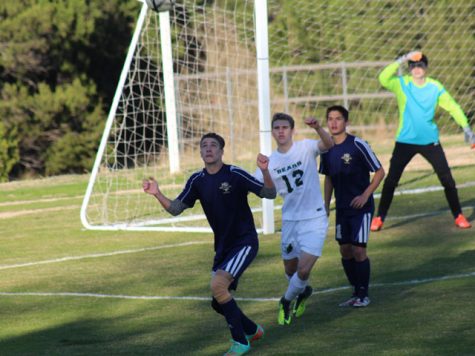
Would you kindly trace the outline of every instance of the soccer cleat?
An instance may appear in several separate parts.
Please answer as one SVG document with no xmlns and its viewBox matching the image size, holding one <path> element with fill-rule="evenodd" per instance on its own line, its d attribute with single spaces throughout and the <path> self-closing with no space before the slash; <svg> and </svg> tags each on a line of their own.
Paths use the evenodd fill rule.
<svg viewBox="0 0 475 356">
<path fill-rule="evenodd" d="M 346 307 L 353 306 L 353 305 L 357 300 L 358 298 L 356 296 L 352 296 L 351 298 L 343 302 L 338 305 L 340 307 Z"/>
<path fill-rule="evenodd" d="M 382 219 L 380 218 L 382 217 L 377 216 L 372 219 L 371 225 L 370 227 L 371 231 L 378 231 L 382 229 L 383 225 L 384 224 Z"/>
<path fill-rule="evenodd" d="M 462 229 L 471 228 L 471 226 L 472 226 L 464 216 L 463 214 L 459 214 L 455 220 L 455 225 L 460 228 Z"/>
<path fill-rule="evenodd" d="M 262 326 L 261 325 L 257 325 L 257 329 L 255 333 L 251 335 L 246 335 L 246 338 L 250 344 L 251 344 L 256 341 L 257 341 L 262 338 L 263 338 L 264 334 L 264 330 Z"/>
<path fill-rule="evenodd" d="M 289 325 L 291 321 L 290 305 L 290 301 L 285 300 L 285 299 L 286 298 L 282 297 L 279 303 L 278 324 L 281 325 Z"/>
<path fill-rule="evenodd" d="M 303 292 L 299 294 L 293 308 L 293 312 L 294 316 L 298 317 L 302 316 L 305 310 L 306 306 L 306 302 L 308 298 L 312 295 L 313 291 L 312 287 L 310 286 L 306 286 Z"/>
<path fill-rule="evenodd" d="M 232 340 L 232 344 L 230 348 L 224 355 L 225 356 L 236 356 L 243 355 L 248 352 L 250 351 L 251 347 L 248 341 L 248 345 L 242 344 L 234 340 Z"/>
<path fill-rule="evenodd" d="M 363 297 L 365 298 L 356 298 L 356 299 L 352 305 L 352 307 L 359 308 L 365 307 L 369 305 L 370 303 L 370 299 L 367 297 Z"/>
</svg>

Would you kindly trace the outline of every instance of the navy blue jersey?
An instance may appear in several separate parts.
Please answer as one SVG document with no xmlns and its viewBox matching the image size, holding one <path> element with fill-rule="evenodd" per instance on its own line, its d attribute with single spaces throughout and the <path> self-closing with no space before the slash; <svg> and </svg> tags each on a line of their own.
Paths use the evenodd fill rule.
<svg viewBox="0 0 475 356">
<path fill-rule="evenodd" d="M 363 140 L 357 137 L 348 134 L 346 138 L 342 143 L 335 145 L 327 152 L 321 155 L 320 173 L 329 176 L 333 185 L 335 193 L 336 209 L 353 210 L 356 212 L 369 212 L 374 210 L 374 200 L 372 194 L 362 209 L 355 209 L 350 206 L 351 201 L 357 196 L 361 195 L 370 184 L 370 172 L 374 172 L 381 168 L 380 163 L 368 144 Z"/>
<path fill-rule="evenodd" d="M 209 174 L 205 169 L 195 173 L 189 178 L 183 191 L 177 198 L 189 207 L 193 207 L 196 201 L 199 200 L 209 223 L 214 233 L 215 261 L 219 261 L 234 247 L 244 245 L 257 245 L 257 234 L 252 213 L 247 200 L 248 191 L 258 195 L 263 187 L 263 183 L 260 182 L 245 171 L 238 167 L 224 164 L 222 168 L 216 174 Z"/>
</svg>

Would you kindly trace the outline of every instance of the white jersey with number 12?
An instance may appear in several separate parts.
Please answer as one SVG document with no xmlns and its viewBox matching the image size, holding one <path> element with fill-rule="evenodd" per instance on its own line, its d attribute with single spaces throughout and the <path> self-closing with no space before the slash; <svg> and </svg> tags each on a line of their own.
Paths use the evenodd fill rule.
<svg viewBox="0 0 475 356">
<path fill-rule="evenodd" d="M 282 211 L 282 220 L 301 220 L 313 218 L 326 215 L 321 192 L 316 157 L 321 153 L 318 147 L 318 140 L 305 139 L 300 141 L 294 141 L 292 147 L 285 153 L 281 153 L 276 150 L 270 154 L 269 171 L 277 189 L 278 194 L 282 196 L 284 200 Z M 262 181 L 262 172 L 258 169 L 255 174 L 256 178 Z"/>
</svg>

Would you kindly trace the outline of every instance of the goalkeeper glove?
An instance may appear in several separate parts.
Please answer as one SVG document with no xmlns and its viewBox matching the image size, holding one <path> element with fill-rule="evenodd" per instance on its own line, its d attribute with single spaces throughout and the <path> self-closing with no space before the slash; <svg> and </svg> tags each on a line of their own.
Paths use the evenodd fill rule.
<svg viewBox="0 0 475 356">
<path fill-rule="evenodd" d="M 397 61 L 400 65 L 401 64 L 410 60 L 416 62 L 421 60 L 422 58 L 422 52 L 418 51 L 412 51 L 398 58 Z"/>
<path fill-rule="evenodd" d="M 468 125 L 467 127 L 466 127 L 462 130 L 464 130 L 465 142 L 470 144 L 472 148 L 475 148 L 475 135 Z"/>
</svg>

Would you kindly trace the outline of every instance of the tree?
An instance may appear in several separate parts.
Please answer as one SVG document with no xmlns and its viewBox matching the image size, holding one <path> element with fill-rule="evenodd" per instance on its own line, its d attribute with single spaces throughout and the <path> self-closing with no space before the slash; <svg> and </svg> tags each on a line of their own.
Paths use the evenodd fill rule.
<svg viewBox="0 0 475 356">
<path fill-rule="evenodd" d="M 94 2 L 86 0 L 5 0 L 0 5 L 0 47 L 2 54 L 0 58 L 0 117 L 7 135 L 16 133 L 16 138 L 10 142 L 18 142 L 17 155 L 12 154 L 8 161 L 15 160 L 14 165 L 9 164 L 9 174 L 16 178 L 24 174 L 53 174 L 81 172 L 89 170 L 99 142 L 99 138 L 121 69 L 140 3 L 126 0 L 112 0 L 105 2 Z"/>
<path fill-rule="evenodd" d="M 19 158 L 18 143 L 16 139 L 16 134 L 15 130 L 11 130 L 13 131 L 9 133 L 1 121 L 0 124 L 0 182 L 8 181 L 9 173 Z"/>
</svg>

